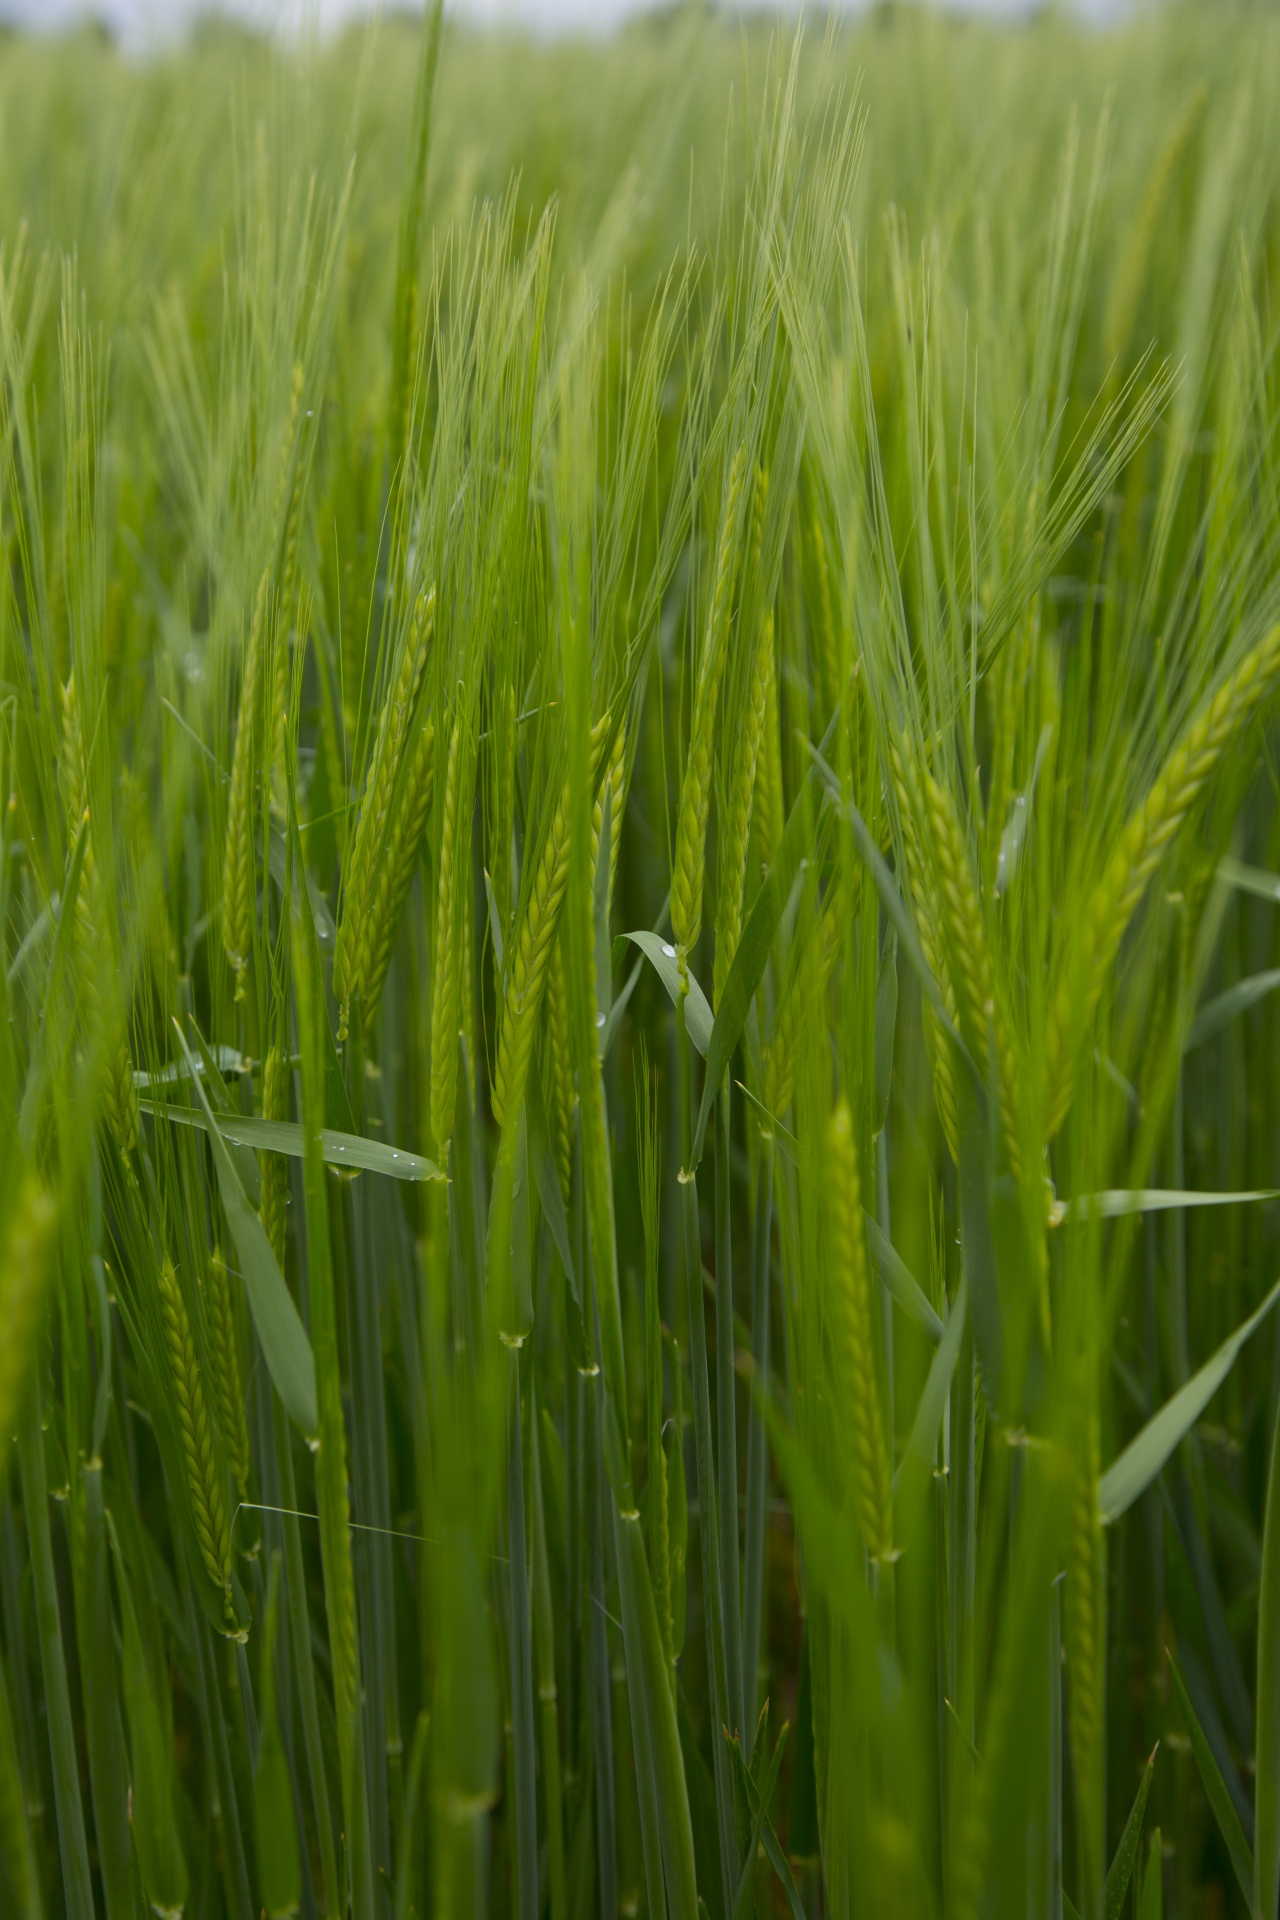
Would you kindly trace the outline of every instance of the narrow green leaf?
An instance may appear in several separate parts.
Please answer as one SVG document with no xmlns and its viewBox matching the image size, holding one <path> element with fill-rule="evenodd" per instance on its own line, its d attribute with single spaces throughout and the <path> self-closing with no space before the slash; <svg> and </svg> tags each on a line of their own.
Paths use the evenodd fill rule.
<svg viewBox="0 0 1280 1920">
<path fill-rule="evenodd" d="M 1276 1283 L 1257 1310 L 1228 1338 L 1209 1361 L 1170 1398 L 1101 1477 L 1098 1490 L 1099 1511 L 1102 1524 L 1107 1525 L 1122 1515 L 1151 1483 L 1187 1432 L 1191 1429 L 1229 1373 L 1238 1353 L 1280 1297 L 1280 1282 Z"/>
<path fill-rule="evenodd" d="M 943 1322 L 930 1303 L 887 1235 L 872 1216 L 864 1211 L 864 1220 L 870 1254 L 884 1284 L 903 1311 L 937 1344 L 943 1340 L 945 1330 Z"/>
<path fill-rule="evenodd" d="M 181 1028 L 175 1019 L 174 1026 L 204 1112 L 224 1209 L 238 1254 L 245 1291 L 271 1379 L 290 1417 L 306 1437 L 315 1437 L 318 1428 L 314 1362 L 310 1344 L 296 1306 L 282 1276 L 259 1218 L 250 1206 L 192 1062 Z"/>
<path fill-rule="evenodd" d="M 1273 1433 L 1262 1543 L 1258 1606 L 1255 1753 L 1255 1878 L 1252 1892 L 1255 1911 L 1273 1915 L 1280 1904 L 1280 1420 Z"/>
<path fill-rule="evenodd" d="M 674 1006 L 678 1001 L 680 986 L 676 952 L 673 945 L 656 934 L 646 931 L 632 931 L 620 937 L 639 947 L 655 968 Z M 703 1057 L 707 1056 L 713 1030 L 712 1014 L 704 993 L 696 979 L 690 973 L 686 1009 L 686 1019 L 690 1040 Z"/>
<path fill-rule="evenodd" d="M 1280 1190 L 1274 1189 L 1218 1192 L 1171 1189 L 1132 1189 L 1128 1190 L 1104 1190 L 1060 1203 L 1053 1217 L 1054 1225 L 1085 1218 L 1109 1219 L 1163 1211 L 1222 1206 L 1270 1201 L 1280 1196 Z"/>
<path fill-rule="evenodd" d="M 368 1171 L 407 1182 L 439 1180 L 445 1177 L 437 1165 L 426 1157 L 357 1135 L 323 1128 L 319 1137 L 324 1162 L 339 1169 Z M 225 1143 L 274 1152 L 300 1159 L 304 1156 L 304 1131 L 301 1123 L 267 1120 L 252 1116 L 218 1116 L 216 1126 Z M 210 1131 L 209 1114 L 201 1109 L 168 1105 L 161 1109 L 170 1121 Z M 156 1110 L 156 1103 L 144 1098 L 138 1103 L 146 1110 Z"/>
<path fill-rule="evenodd" d="M 1227 885 L 1260 898 L 1280 903 L 1280 876 L 1240 861 L 1227 855 L 1220 861 L 1216 877 Z"/>
<path fill-rule="evenodd" d="M 903 1456 L 895 1472 L 893 1484 L 896 1492 L 908 1460 L 914 1460 L 927 1469 L 933 1468 L 938 1430 L 949 1392 L 959 1352 L 967 1312 L 967 1291 L 963 1278 L 939 1344 L 933 1357 Z"/>
<path fill-rule="evenodd" d="M 1280 986 L 1280 969 L 1272 969 L 1245 978 L 1201 1007 L 1188 1029 L 1184 1043 L 1184 1051 L 1191 1051 L 1221 1031 L 1237 1018 Z"/>
<path fill-rule="evenodd" d="M 1246 1902 L 1253 1902 L 1254 1862 L 1238 1814 L 1187 1693 L 1176 1661 L 1170 1652 L 1169 1660 L 1172 1676 L 1203 1784 Z"/>
<path fill-rule="evenodd" d="M 1163 1920 L 1163 1881 L 1162 1838 L 1160 1828 L 1154 1828 L 1149 1845 L 1147 1862 L 1142 1878 L 1141 1888 L 1138 1900 L 1138 1920 Z"/>
<path fill-rule="evenodd" d="M 1154 1770 L 1158 1742 L 1147 1762 L 1132 1806 L 1105 1881 L 1104 1894 L 1104 1920 L 1120 1920 L 1125 1898 L 1138 1852 L 1144 1815 Z"/>
</svg>

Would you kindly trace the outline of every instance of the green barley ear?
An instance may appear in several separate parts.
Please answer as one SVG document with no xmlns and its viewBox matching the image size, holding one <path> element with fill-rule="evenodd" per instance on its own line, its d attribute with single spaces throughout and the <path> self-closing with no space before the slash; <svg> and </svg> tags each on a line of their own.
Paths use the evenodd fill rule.
<svg viewBox="0 0 1280 1920">
<path fill-rule="evenodd" d="M 250 1452 L 230 1278 L 219 1248 L 215 1245 L 210 1261 L 208 1289 L 210 1341 L 215 1369 L 219 1413 L 229 1466 L 242 1495 L 247 1492 L 250 1470 Z"/>
<path fill-rule="evenodd" d="M 245 998 L 245 980 L 252 937 L 253 849 L 253 812 L 252 791 L 258 757 L 270 574 L 270 569 L 264 569 L 256 595 L 243 668 L 241 696 L 232 757 L 222 884 L 222 939 L 227 958 L 236 975 L 236 1000 Z"/>
<path fill-rule="evenodd" d="M 875 1355 L 876 1341 L 869 1262 L 862 1218 L 858 1159 L 848 1101 L 841 1099 L 828 1125 L 828 1200 L 832 1278 L 832 1321 L 851 1440 L 851 1460 L 855 1510 L 867 1552 L 875 1562 L 892 1558 L 892 1501 L 890 1467 Z"/>
<path fill-rule="evenodd" d="M 260 1218 L 278 1265 L 283 1273 L 286 1247 L 286 1210 L 288 1190 L 288 1160 L 283 1154 L 263 1150 L 260 1154 Z M 262 1083 L 262 1103 L 263 1119 L 282 1122 L 288 1118 L 289 1072 L 281 1048 L 277 1045 L 270 1048 L 263 1064 Z"/>
<path fill-rule="evenodd" d="M 462 733 L 461 713 L 455 719 L 451 737 L 444 790 L 442 838 L 436 878 L 437 896 L 436 937 L 432 976 L 431 1019 L 431 1127 L 442 1165 L 446 1164 L 452 1135 L 456 1096 L 458 1004 L 458 957 L 456 948 L 454 903 L 456 842 L 458 821 L 459 757 Z"/>
<path fill-rule="evenodd" d="M 973 878 L 971 863 L 952 799 L 926 772 L 925 787 L 946 934 L 960 1000 L 961 1030 L 983 1072 L 991 1074 L 988 1035 L 995 1034 L 995 1074 L 1006 1153 L 1014 1180 L 1021 1179 L 1022 1161 L 1015 1102 L 1016 1070 L 1007 1016 L 997 1000 L 986 930 Z"/>
<path fill-rule="evenodd" d="M 0 1327 L 4 1329 L 0 1344 L 0 1435 L 6 1439 L 14 1432 L 30 1365 L 33 1358 L 43 1299 L 51 1271 L 55 1244 L 56 1208 L 53 1200 L 33 1173 L 26 1171 L 11 1208 L 0 1252 Z"/>
<path fill-rule="evenodd" d="M 727 631 L 737 552 L 737 514 L 744 464 L 743 451 L 739 447 L 732 464 L 720 530 L 708 630 L 695 699 L 688 758 L 681 790 L 672 879 L 671 918 L 681 972 L 686 973 L 688 956 L 696 944 L 701 928 L 706 832 L 710 795 L 716 709 L 727 652 Z"/>
<path fill-rule="evenodd" d="M 748 849 L 760 743 L 764 725 L 773 647 L 772 620 L 766 618 L 756 641 L 742 724 L 736 748 L 724 848 L 721 858 L 713 990 L 715 1008 L 719 1007 L 740 937 Z"/>
<path fill-rule="evenodd" d="M 1103 1780 L 1103 1742 L 1105 1738 L 1105 1612 L 1104 1555 L 1097 1491 L 1100 1468 L 1099 1426 L 1096 1411 L 1088 1419 L 1082 1458 L 1076 1464 L 1063 1599 L 1063 1630 L 1068 1680 L 1068 1723 L 1077 1791 L 1083 1799 L 1082 1814 L 1094 1831 L 1085 1835 L 1090 1851 L 1101 1848 L 1103 1835 L 1097 1830 L 1101 1816 L 1094 1787 Z"/>
<path fill-rule="evenodd" d="M 223 1489 L 214 1453 L 213 1434 L 206 1408 L 203 1387 L 186 1306 L 170 1259 L 164 1256 L 159 1277 L 161 1317 L 186 1467 L 193 1518 L 203 1564 L 212 1583 L 228 1592 L 229 1603 L 231 1552 Z"/>
<path fill-rule="evenodd" d="M 959 1030 L 960 1016 L 951 974 L 938 940 L 944 922 L 931 875 L 925 861 L 918 827 L 923 814 L 913 756 L 905 745 L 893 739 L 890 744 L 890 763 L 915 919 L 923 956 L 939 988 L 949 1020 Z M 950 1043 L 929 999 L 923 999 L 924 1036 L 932 1070 L 936 1104 L 949 1154 L 956 1165 L 959 1159 L 959 1129 L 957 1099 Z"/>
<path fill-rule="evenodd" d="M 365 1014 L 371 1020 L 379 1005 L 396 935 L 417 865 L 433 797 L 435 732 L 429 717 L 419 731 L 401 798 L 389 832 L 384 856 L 380 864 L 367 936 L 363 942 L 362 989 Z"/>
<path fill-rule="evenodd" d="M 1143 802 L 1132 815 L 1086 909 L 1082 945 L 1061 980 L 1051 1006 L 1047 1039 L 1047 1139 L 1058 1132 L 1069 1109 L 1072 1087 L 1072 1036 L 1092 1020 L 1125 932 L 1148 883 L 1184 821 L 1233 742 L 1247 726 L 1280 680 L 1280 626 L 1277 622 L 1250 651 L 1194 721 L 1182 743 L 1172 753 Z"/>
<path fill-rule="evenodd" d="M 616 877 L 620 844 L 621 816 L 625 798 L 626 741 L 624 728 L 620 725 L 614 736 L 608 773 L 602 781 L 594 799 L 592 817 L 592 867 L 594 872 L 598 858 L 599 839 L 602 831 L 605 797 L 609 794 L 611 817 L 609 899 L 611 905 Z M 595 731 L 598 735 L 602 731 L 598 725 Z M 595 745 L 593 740 L 593 771 Z"/>
<path fill-rule="evenodd" d="M 499 1126 L 504 1125 L 508 1114 L 516 1112 L 523 1097 L 535 1025 L 554 943 L 568 877 L 569 855 L 567 786 L 561 795 L 535 871 L 533 884 L 515 943 L 501 1017 L 491 1096 L 492 1109 Z M 609 724 L 607 713 L 594 727 L 591 740 L 591 767 L 594 780 Z"/>
<path fill-rule="evenodd" d="M 377 924 L 376 902 L 391 811 L 425 673 L 434 628 L 435 588 L 419 596 L 394 681 L 383 706 L 365 785 L 364 798 L 344 881 L 342 909 L 335 945 L 334 987 L 340 1010 L 339 1038 L 345 1037 L 351 1000 L 367 995 L 367 973 L 386 928 Z"/>
</svg>

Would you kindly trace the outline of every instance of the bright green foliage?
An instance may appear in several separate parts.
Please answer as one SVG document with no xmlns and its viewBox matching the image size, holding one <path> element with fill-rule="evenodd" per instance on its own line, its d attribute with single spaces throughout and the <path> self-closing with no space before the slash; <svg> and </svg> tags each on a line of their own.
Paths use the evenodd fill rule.
<svg viewBox="0 0 1280 1920">
<path fill-rule="evenodd" d="M 824 38 L 679 6 L 607 40 L 537 45 L 394 16 L 331 45 L 274 48 L 221 28 L 142 66 L 94 35 L 0 48 L 0 1916 L 317 1917 L 1040 1920 L 1275 1913 L 1280 1893 L 1280 1446 L 1275 1203 L 1280 1186 L 1280 701 L 1280 27 L 1271 11 L 1186 5 L 1103 34 L 1046 14 L 1014 32 L 892 7 Z"/>
</svg>

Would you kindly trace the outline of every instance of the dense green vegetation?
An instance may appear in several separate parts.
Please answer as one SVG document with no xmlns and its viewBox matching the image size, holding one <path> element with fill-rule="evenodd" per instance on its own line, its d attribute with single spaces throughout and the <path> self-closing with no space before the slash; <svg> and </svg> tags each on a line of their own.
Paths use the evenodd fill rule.
<svg viewBox="0 0 1280 1920">
<path fill-rule="evenodd" d="M 1052 17 L 1006 32 L 892 8 L 825 39 L 680 9 L 601 44 L 536 46 L 395 21 L 321 49 L 282 51 L 209 29 L 182 55 L 129 66 L 98 38 L 0 44 L 0 1432 L 0 1912 L 20 1916 L 657 1916 L 1275 1915 L 1280 1899 L 1280 1324 L 1276 1300 L 1280 838 L 1274 719 L 1280 676 L 1280 19 L 1214 7 L 1092 35 Z"/>
</svg>

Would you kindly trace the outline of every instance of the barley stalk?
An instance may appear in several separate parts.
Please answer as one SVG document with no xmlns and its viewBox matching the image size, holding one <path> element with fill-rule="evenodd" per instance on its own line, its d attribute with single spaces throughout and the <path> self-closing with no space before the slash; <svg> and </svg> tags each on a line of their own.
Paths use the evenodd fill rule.
<svg viewBox="0 0 1280 1920">
<path fill-rule="evenodd" d="M 247 1492 L 250 1472 L 250 1450 L 229 1274 L 219 1248 L 215 1245 L 209 1264 L 208 1296 L 210 1304 L 209 1327 L 219 1411 L 229 1467 L 242 1495 Z"/>
<path fill-rule="evenodd" d="M 994 1072 L 1006 1152 L 1015 1181 L 1021 1178 L 1022 1161 L 1015 1103 L 1016 1070 L 1007 1019 L 997 999 L 987 937 L 969 857 L 952 800 L 927 773 L 925 785 L 948 943 L 960 989 L 960 1008 L 963 1032 L 984 1072 L 991 1073 L 988 1036 L 994 1036 L 995 1056 Z"/>
<path fill-rule="evenodd" d="M 171 1261 L 165 1255 L 160 1269 L 159 1290 L 162 1323 L 187 1473 L 192 1512 L 201 1557 L 210 1580 L 229 1594 L 231 1558 L 224 1494 L 214 1452 L 212 1429 L 206 1409 L 203 1387 L 186 1306 Z"/>
<path fill-rule="evenodd" d="M 942 924 L 941 910 L 924 857 L 917 824 L 921 815 L 914 765 L 906 749 L 895 740 L 890 744 L 890 759 L 904 849 L 908 879 L 923 956 L 939 988 L 947 1015 L 954 1027 L 959 1028 L 960 1017 L 950 970 L 938 945 L 938 931 Z M 924 999 L 924 1031 L 933 1077 L 936 1103 L 948 1150 L 954 1163 L 959 1163 L 959 1122 L 953 1064 L 948 1037 L 930 1002 Z"/>
<path fill-rule="evenodd" d="M 718 1010 L 740 938 L 748 849 L 761 734 L 764 725 L 768 683 L 773 651 L 773 616 L 767 616 L 757 637 L 741 730 L 738 737 L 723 854 L 721 858 L 713 989 L 715 1006 Z"/>
<path fill-rule="evenodd" d="M 547 1058 L 551 1111 L 549 1115 L 553 1150 L 562 1193 L 568 1201 L 572 1177 L 573 1119 L 577 1098 L 574 1084 L 566 982 L 562 950 L 558 941 L 553 943 L 548 965 L 547 988 Z"/>
<path fill-rule="evenodd" d="M 436 937 L 432 977 L 431 1020 L 431 1127 L 443 1164 L 452 1135 L 456 1093 L 458 987 L 458 958 L 456 950 L 454 900 L 455 876 L 455 848 L 458 820 L 459 759 L 463 722 L 460 713 L 455 719 L 451 737 L 444 790 L 442 836 L 436 877 L 437 891 Z"/>
<path fill-rule="evenodd" d="M 762 665 L 765 678 L 765 703 L 760 752 L 760 789 L 755 810 L 755 827 L 762 865 L 766 871 L 771 865 L 785 829 L 785 811 L 782 776 L 780 729 L 773 636 L 773 620 L 771 614 L 768 618 L 769 642 Z"/>
<path fill-rule="evenodd" d="M 222 939 L 227 958 L 236 973 L 236 1000 L 243 999 L 252 935 L 252 891 L 253 845 L 252 785 L 255 772 L 264 663 L 270 571 L 264 568 L 256 594 L 243 670 L 241 696 L 231 766 L 222 885 Z"/>
<path fill-rule="evenodd" d="M 1173 752 L 1144 800 L 1131 816 L 1086 908 L 1080 959 L 1061 979 L 1051 1007 L 1046 1047 L 1048 1095 L 1046 1136 L 1050 1139 L 1060 1129 L 1070 1105 L 1072 1079 L 1071 1038 L 1092 1020 L 1126 929 L 1152 875 L 1234 739 L 1247 727 L 1280 678 L 1280 626 L 1277 622 L 1250 651 L 1194 721 L 1185 739 Z"/>
<path fill-rule="evenodd" d="M 87 824 L 88 837 L 82 861 L 72 926 L 80 990 L 84 1001 L 86 1030 L 102 1037 L 107 1055 L 104 1094 L 108 1120 L 126 1159 L 137 1141 L 138 1111 L 122 1011 L 117 1003 L 119 969 L 114 932 L 110 922 L 95 853 L 79 702 L 73 672 L 62 690 L 62 722 L 61 745 L 64 787 L 68 804 L 68 832 L 73 845 L 83 821 Z"/>
<path fill-rule="evenodd" d="M 13 1202 L 0 1255 L 0 1325 L 4 1331 L 0 1343 L 0 1441 L 7 1442 L 15 1428 L 29 1365 L 33 1357 L 42 1304 L 53 1261 L 55 1243 L 56 1209 L 53 1199 L 33 1173 L 25 1171 Z"/>
<path fill-rule="evenodd" d="M 680 798 L 671 889 L 671 920 L 682 975 L 701 929 L 706 833 L 710 796 L 716 710 L 727 651 L 727 630 L 737 557 L 736 524 L 744 461 L 741 447 L 734 455 L 720 530 L 709 619 L 690 732 L 690 745 Z"/>
<path fill-rule="evenodd" d="M 278 1265 L 283 1273 L 286 1247 L 286 1211 L 288 1191 L 288 1163 L 285 1155 L 263 1150 L 259 1155 L 260 1175 L 260 1218 Z M 262 1084 L 263 1119 L 283 1122 L 288 1116 L 289 1070 L 280 1046 L 274 1046 L 269 1049 L 263 1065 Z"/>
<path fill-rule="evenodd" d="M 407 743 L 423 683 L 434 627 L 435 589 L 419 595 L 394 682 L 384 702 L 366 781 L 364 798 L 344 881 L 342 910 L 335 943 L 334 986 L 341 1010 L 340 1037 L 344 1037 L 351 999 L 364 997 L 368 986 L 366 971 L 387 928 L 379 922 L 376 898 L 381 881 L 388 824 Z"/>
<path fill-rule="evenodd" d="M 780 1119 L 791 1105 L 796 1047 L 806 1008 L 824 996 L 838 947 L 838 923 L 834 906 L 828 906 L 817 927 L 804 935 L 806 943 L 775 1010 L 772 1034 L 764 1056 L 763 1100 L 770 1113 Z"/>
<path fill-rule="evenodd" d="M 524 1092 L 535 1025 L 556 934 L 568 876 L 568 787 L 561 794 L 542 850 L 512 956 L 502 1012 L 491 1097 L 495 1119 L 501 1127 L 509 1114 L 517 1112 Z M 608 725 L 607 714 L 595 726 L 590 744 L 593 778 Z"/>
<path fill-rule="evenodd" d="M 842 1099 L 830 1119 L 827 1144 L 830 1175 L 827 1186 L 833 1283 L 831 1296 L 833 1327 L 851 1436 L 851 1461 L 855 1509 L 865 1546 L 872 1560 L 883 1561 L 892 1555 L 892 1525 L 890 1467 L 877 1375 L 870 1271 L 862 1220 L 858 1161 L 849 1104 Z"/>
<path fill-rule="evenodd" d="M 391 825 L 384 856 L 379 865 L 377 883 L 367 933 L 361 944 L 360 976 L 366 1018 L 372 1018 L 380 1002 L 395 938 L 418 863 L 418 858 L 431 807 L 434 784 L 434 726 L 429 718 L 420 729 L 400 802 Z"/>
</svg>

